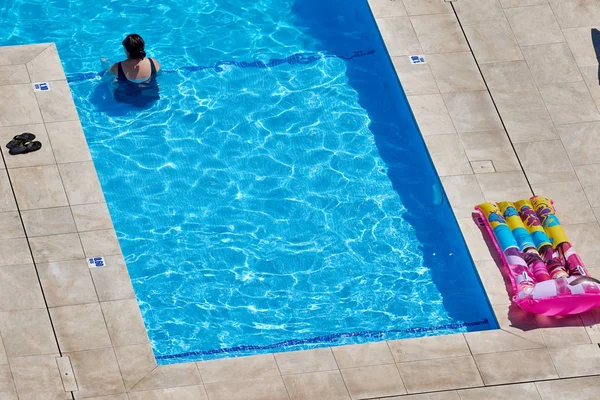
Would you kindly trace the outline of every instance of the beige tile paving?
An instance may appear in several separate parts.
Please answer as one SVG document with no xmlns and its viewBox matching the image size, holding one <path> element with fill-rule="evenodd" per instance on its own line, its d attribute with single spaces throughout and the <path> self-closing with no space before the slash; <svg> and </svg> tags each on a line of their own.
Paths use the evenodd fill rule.
<svg viewBox="0 0 600 400">
<path fill-rule="evenodd" d="M 51 308 L 50 313 L 61 350 L 67 352 L 72 352 L 110 347 L 111 341 L 99 303 L 93 304 L 86 304 Z"/>
<path fill-rule="evenodd" d="M 2 231 L 0 231 L 0 239 L 6 239 L 25 238 L 25 233 L 21 221 L 20 217 L 18 212 L 14 211 L 7 212 L 0 212 L 0 226 L 2 227 Z"/>
<path fill-rule="evenodd" d="M 256 356 L 205 361 L 197 363 L 198 369 L 205 384 L 226 381 L 231 381 L 241 379 L 255 379 L 276 376 L 280 376 L 279 368 L 272 354 L 265 354 Z"/>
<path fill-rule="evenodd" d="M 303 374 L 282 376 L 288 393 L 291 400 L 307 400 L 311 399 L 336 400 L 344 400 L 351 399 L 342 377 L 339 371 L 323 371 Z M 209 398 L 211 398 L 210 390 L 209 392 Z"/>
<path fill-rule="evenodd" d="M 483 382 L 473 358 L 470 356 L 434 359 L 421 361 L 405 362 L 397 364 L 401 376 L 408 393 L 415 393 L 442 390 L 476 387 L 483 386 Z"/>
<path fill-rule="evenodd" d="M 561 140 L 552 140 L 548 141 L 543 141 L 515 144 L 515 148 L 518 156 L 522 164 L 527 177 L 531 185 L 535 184 L 565 182 L 576 180 L 575 172 L 563 145 Z"/>
<path fill-rule="evenodd" d="M 426 15 L 414 16 L 410 18 L 420 44 L 425 54 L 443 53 L 469 51 L 468 45 L 463 35 L 459 25 L 454 15 L 446 14 L 437 14 L 435 15 Z"/>
<path fill-rule="evenodd" d="M 600 164 L 593 164 L 587 165 L 576 166 L 575 170 L 580 181 L 583 187 L 585 193 L 592 207 L 596 207 L 600 206 L 600 183 L 597 178 L 600 173 Z"/>
<path fill-rule="evenodd" d="M 77 260 L 62 261 L 47 263 L 37 263 L 37 269 L 44 292 L 47 303 L 49 307 L 55 307 L 93 303 L 97 303 L 98 299 L 86 259 Z"/>
<path fill-rule="evenodd" d="M 469 218 L 473 212 L 473 205 L 485 202 L 483 194 L 475 175 L 471 174 L 464 175 L 446 176 L 441 178 L 441 180 L 455 215 L 458 218 Z"/>
<path fill-rule="evenodd" d="M 422 49 L 417 38 L 410 20 L 408 17 L 395 17 L 391 18 L 381 18 L 376 21 L 382 36 L 386 43 L 387 49 L 391 56 L 398 56 L 416 54 L 422 54 Z"/>
<path fill-rule="evenodd" d="M 495 171 L 499 172 L 516 171 L 520 171 L 521 167 L 505 131 L 499 131 L 476 132 L 463 133 L 459 134 L 463 146 L 466 154 L 469 161 L 491 161 Z"/>
<path fill-rule="evenodd" d="M 121 250 L 115 233 L 113 229 L 103 230 L 83 232 L 79 234 L 86 256 L 90 257 L 121 254 Z"/>
<path fill-rule="evenodd" d="M 9 174 L 12 181 L 15 194 L 18 205 L 21 210 L 27 210 L 41 208 L 59 207 L 68 205 L 67 199 L 58 170 L 57 166 L 41 166 L 39 167 L 33 167 L 9 169 Z"/>
<path fill-rule="evenodd" d="M 392 58 L 393 64 L 404 91 L 408 96 L 415 95 L 423 95 L 439 93 L 439 89 L 428 64 L 419 64 L 413 65 L 408 56 L 397 56 Z"/>
<path fill-rule="evenodd" d="M 71 394 L 64 391 L 64 389 L 56 361 L 57 354 L 52 355 L 41 355 L 22 357 L 15 357 L 10 359 L 10 365 L 13 378 L 18 395 L 20 400 L 27 400 L 50 399 L 63 400 L 72 399 Z"/>
<path fill-rule="evenodd" d="M 107 256 L 105 259 L 106 267 L 102 268 L 95 268 L 91 270 L 91 274 L 98 297 L 100 301 L 104 301 L 124 299 L 135 298 L 135 296 L 128 272 L 128 271 L 122 256 Z"/>
<path fill-rule="evenodd" d="M 332 350 L 338 366 L 342 369 L 346 368 L 363 367 L 368 366 L 394 363 L 394 359 L 387 342 L 375 342 L 356 345 L 333 347 Z"/>
<path fill-rule="evenodd" d="M 126 299 L 104 302 L 100 303 L 111 341 L 114 346 L 122 346 L 148 343 L 149 340 L 147 334 L 136 299 Z"/>
<path fill-rule="evenodd" d="M 0 96 L 3 100 L 0 104 L 0 126 L 6 126 L 32 124 L 42 123 L 42 116 L 36 103 L 34 94 L 30 83 L 24 84 L 0 86 Z"/>
<path fill-rule="evenodd" d="M 51 122 L 70 121 L 79 119 L 66 79 L 49 82 L 51 90 L 46 92 L 39 92 L 35 94 L 44 122 Z"/>
<path fill-rule="evenodd" d="M 25 65 L 8 65 L 6 66 L 0 66 L 0 85 L 10 85 L 30 83 L 30 79 Z"/>
<path fill-rule="evenodd" d="M 368 2 L 374 17 L 377 18 L 402 17 L 407 15 L 406 10 L 402 1 L 378 0 L 371 0 Z"/>
<path fill-rule="evenodd" d="M 338 368 L 335 358 L 331 349 L 327 348 L 323 349 L 317 349 L 300 352 L 293 352 L 277 353 L 274 355 L 282 375 L 297 374 L 322 371 L 337 370 Z"/>
<path fill-rule="evenodd" d="M 139 382 L 131 390 L 138 391 L 167 388 L 172 387 L 196 385 L 203 383 L 195 363 L 187 363 L 185 364 L 176 364 L 163 366 L 154 369 Z M 209 388 L 207 387 L 209 393 L 209 397 L 211 397 Z"/>
<path fill-rule="evenodd" d="M 207 384 L 205 387 L 210 400 L 257 400 L 269 398 L 275 400 L 285 400 L 289 399 L 285 386 L 281 377 L 269 377 L 250 380 L 224 382 Z M 303 399 L 306 397 L 291 397 L 294 399 Z M 329 397 L 323 397 L 324 399 Z"/>
<path fill-rule="evenodd" d="M 583 82 L 575 82 L 573 83 L 567 83 L 546 85 L 540 88 L 540 92 L 544 100 L 550 114 L 553 120 L 557 125 L 583 122 L 600 121 L 600 115 L 587 88 L 587 85 Z"/>
<path fill-rule="evenodd" d="M 129 393 L 129 400 L 173 400 L 177 399 L 186 400 L 208 400 L 205 388 L 201 385 L 193 385 L 195 386 L 190 386 L 175 388 Z"/>
<path fill-rule="evenodd" d="M 556 127 L 566 151 L 573 166 L 598 163 L 597 155 L 600 151 L 600 122 L 590 122 L 586 123 L 578 123 Z"/>
<path fill-rule="evenodd" d="M 65 76 L 55 44 L 50 44 L 48 47 L 28 62 L 27 62 L 26 67 L 32 82 L 64 80 Z"/>
<path fill-rule="evenodd" d="M 600 4 L 598 4 L 596 0 L 548 0 L 556 17 L 562 29 L 563 28 L 569 28 L 593 25 L 600 19 Z"/>
<path fill-rule="evenodd" d="M 502 22 L 489 23 L 467 26 L 463 27 L 478 63 L 482 64 L 488 63 L 514 61 L 519 60 L 523 60 L 523 56 L 511 27 L 507 21 L 500 21 Z"/>
<path fill-rule="evenodd" d="M 450 4 L 442 2 L 435 0 L 404 0 L 404 4 L 409 15 L 416 15 L 439 14 L 448 14 L 452 13 L 452 9 Z"/>
<path fill-rule="evenodd" d="M 498 130 L 502 130 L 503 126 L 499 118 L 491 98 L 487 91 L 476 91 L 474 92 L 446 93 L 443 97 L 456 129 L 459 133 Z"/>
<path fill-rule="evenodd" d="M 537 5 L 539 6 L 520 7 L 505 9 L 505 13 L 516 37 L 519 45 L 524 46 L 552 43 L 564 42 L 564 38 L 560 28 L 552 10 L 549 5 Z"/>
<path fill-rule="evenodd" d="M 474 389 L 462 390 L 459 391 L 460 400 L 477 400 L 481 399 L 492 400 L 528 399 L 541 399 L 541 398 L 534 383 L 526 383 L 524 384 L 508 385 L 496 387 L 478 388 Z"/>
<path fill-rule="evenodd" d="M 6 170 L 2 170 L 5 164 L 1 163 L 0 166 L 0 212 L 11 211 L 16 211 L 17 209 L 15 199 L 12 192 L 12 188 L 10 184 L 8 175 Z"/>
<path fill-rule="evenodd" d="M 465 336 L 472 354 L 480 354 L 493 353 L 505 351 L 513 351 L 543 348 L 543 344 L 534 342 L 517 335 L 501 329 L 498 330 L 466 333 Z"/>
<path fill-rule="evenodd" d="M 438 135 L 456 133 L 456 130 L 450 117 L 444 100 L 440 94 L 434 94 L 430 95 L 410 96 L 408 98 L 411 108 L 418 123 L 421 132 L 423 136 L 432 135 Z"/>
<path fill-rule="evenodd" d="M 6 365 L 8 364 L 8 360 L 3 342 L 1 332 L 0 335 L 0 365 Z"/>
<path fill-rule="evenodd" d="M 79 351 L 68 353 L 76 376 L 79 390 L 74 393 L 76 399 L 104 395 L 124 393 L 125 389 L 121 375 L 114 352 L 112 348 L 105 348 L 95 350 Z"/>
<path fill-rule="evenodd" d="M 4 312 L 0 313 L 0 330 L 6 350 L 7 355 L 9 359 L 15 357 L 29 356 L 49 354 L 56 354 L 58 350 L 47 311 L 44 307 L 43 309 L 39 309 L 15 311 Z"/>
<path fill-rule="evenodd" d="M 473 174 L 472 169 L 463 147 L 457 134 L 450 134 L 448 135 L 437 135 L 424 137 L 427 146 L 437 172 L 440 177 L 454 175 Z"/>
<path fill-rule="evenodd" d="M 461 24 L 466 26 L 475 24 L 496 22 L 499 21 L 504 21 L 506 18 L 499 0 L 462 0 L 454 5 L 454 6 Z"/>
<path fill-rule="evenodd" d="M 43 263 L 63 261 L 80 259 L 85 257 L 79 237 L 76 233 L 69 233 L 71 234 L 54 235 L 48 236 L 34 237 L 29 239 L 29 243 L 36 263 Z"/>
<path fill-rule="evenodd" d="M 459 52 L 453 53 L 432 54 L 427 57 L 427 61 L 441 93 L 475 91 L 485 90 L 486 88 L 476 63 L 471 52 Z M 447 73 L 448 69 L 453 70 L 452 74 Z"/>
<path fill-rule="evenodd" d="M 596 266 L 600 265 L 600 255 L 598 252 L 600 249 L 600 226 L 596 223 L 588 223 L 584 224 L 576 224 L 563 226 L 569 238 L 572 242 L 578 253 L 587 265 L 592 266 Z"/>
<path fill-rule="evenodd" d="M 391 341 L 387 341 L 396 362 L 400 363 L 412 361 L 457 357 L 470 355 L 467 343 L 462 334 L 457 334 L 453 335 L 447 335 L 436 337 L 428 337 Z"/>
<path fill-rule="evenodd" d="M 136 345 L 117 347 L 114 348 L 118 363 L 125 386 L 127 390 L 131 389 L 145 377 L 153 371 L 157 366 L 150 344 L 144 344 L 140 345 Z"/>
<path fill-rule="evenodd" d="M 598 25 L 595 27 L 588 27 L 565 29 L 563 31 L 564 36 L 576 61 L 579 66 L 592 66 L 596 67 L 598 64 L 597 56 L 592 43 L 591 34 L 592 29 L 597 29 Z"/>
<path fill-rule="evenodd" d="M 446 391 L 442 392 L 438 392 L 412 395 L 381 398 L 381 400 L 460 400 L 459 396 L 457 391 Z"/>
<path fill-rule="evenodd" d="M 566 43 L 553 43 L 531 46 L 527 46 L 522 48 L 525 59 L 532 74 L 538 85 L 542 85 L 558 83 L 578 82 L 584 80 L 569 47 Z"/>
<path fill-rule="evenodd" d="M 93 204 L 76 205 L 71 207 L 72 214 L 78 231 L 81 232 L 99 230 L 105 230 L 112 229 L 113 227 L 110 215 L 106 203 L 95 203 Z"/>
<path fill-rule="evenodd" d="M 58 207 L 54 208 L 48 208 L 22 211 L 21 215 L 28 237 L 46 236 L 73 233 L 77 232 L 73 216 L 69 207 Z"/>
<path fill-rule="evenodd" d="M 103 202 L 104 198 L 96 173 L 93 162 L 89 161 L 85 162 L 78 162 L 59 165 L 60 174 L 70 205 L 74 205 Z"/>
<path fill-rule="evenodd" d="M 13 382 L 13 378 L 10 369 L 9 365 L 2 365 L 0 368 L 0 398 L 7 400 L 18 400 L 16 389 Z"/>
<path fill-rule="evenodd" d="M 12 65 L 25 64 L 34 58 L 51 45 L 47 43 L 45 44 L 33 44 L 21 46 L 6 46 L 0 47 L 0 65 Z"/>
<path fill-rule="evenodd" d="M 341 373 L 347 388 L 352 399 L 367 399 L 380 396 L 388 396 L 405 394 L 406 390 L 398 372 L 396 365 L 392 364 L 377 365 L 345 369 L 341 369 Z"/>
<path fill-rule="evenodd" d="M 23 264 L 21 265 L 14 265 L 0 266 L 0 280 L 3 286 L 0 292 L 0 311 L 10 311 L 36 309 L 41 309 L 45 308 L 45 304 L 37 278 L 35 269 L 32 264 Z M 20 245 L 26 246 L 26 242 Z M 1 253 L 6 255 L 6 252 Z"/>
<path fill-rule="evenodd" d="M 569 377 L 575 377 L 589 375 L 596 375 L 600 374 L 600 347 L 596 344 L 581 344 L 583 345 L 563 346 L 549 349 L 550 354 L 560 377 L 562 378 Z"/>
<path fill-rule="evenodd" d="M 90 161 L 91 157 L 80 123 L 77 121 L 66 121 L 62 122 L 47 123 L 46 127 L 52 146 L 57 163 L 68 163 Z"/>
<path fill-rule="evenodd" d="M 482 354 L 474 355 L 477 366 L 486 385 L 493 385 L 550 379 L 554 379 L 558 378 L 558 374 L 554 367 L 548 350 L 544 349 L 532 349 L 506 352 Z"/>
<path fill-rule="evenodd" d="M 600 82 L 598 78 L 598 70 L 597 66 L 589 66 L 585 67 L 580 67 L 580 71 L 583 76 L 591 96 L 595 103 L 597 107 L 600 105 Z"/>
<path fill-rule="evenodd" d="M 535 385 L 542 399 L 543 400 L 562 400 L 576 397 L 579 400 L 592 400 L 597 398 L 598 388 L 600 384 L 600 377 L 584 377 L 586 378 L 564 379 L 552 381 L 540 382 L 536 382 Z"/>
<path fill-rule="evenodd" d="M 479 174 L 476 176 L 486 200 L 487 201 L 499 201 L 499 199 L 524 199 L 532 196 L 532 192 L 528 184 L 524 174 L 520 171 L 516 171 L 514 172 L 498 172 L 491 174 Z"/>
</svg>

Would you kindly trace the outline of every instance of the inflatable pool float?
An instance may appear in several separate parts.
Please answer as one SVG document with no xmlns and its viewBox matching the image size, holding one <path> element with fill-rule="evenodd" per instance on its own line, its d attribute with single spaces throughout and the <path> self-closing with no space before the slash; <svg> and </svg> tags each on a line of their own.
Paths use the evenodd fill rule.
<svg viewBox="0 0 600 400">
<path fill-rule="evenodd" d="M 479 222 L 486 229 L 496 248 L 512 284 L 514 296 L 513 301 L 525 311 L 551 316 L 577 314 L 588 311 L 600 306 L 600 281 L 590 277 L 581 259 L 575 251 L 557 217 L 553 202 L 546 197 L 536 196 L 528 200 L 521 200 L 514 203 L 506 201 L 495 203 L 483 203 L 475 207 L 479 215 Z"/>
</svg>

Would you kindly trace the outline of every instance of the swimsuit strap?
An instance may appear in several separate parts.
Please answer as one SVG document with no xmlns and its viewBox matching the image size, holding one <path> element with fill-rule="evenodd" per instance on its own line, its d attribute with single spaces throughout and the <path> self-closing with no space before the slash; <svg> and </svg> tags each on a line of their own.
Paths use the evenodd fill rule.
<svg viewBox="0 0 600 400">
<path fill-rule="evenodd" d="M 150 62 L 151 66 L 151 76 L 152 76 L 156 75 L 157 71 L 156 70 L 155 65 L 152 59 L 150 58 L 148 58 Z"/>
<path fill-rule="evenodd" d="M 127 79 L 124 72 L 122 68 L 121 62 L 119 62 L 118 65 L 118 79 L 123 79 L 127 80 Z"/>
</svg>

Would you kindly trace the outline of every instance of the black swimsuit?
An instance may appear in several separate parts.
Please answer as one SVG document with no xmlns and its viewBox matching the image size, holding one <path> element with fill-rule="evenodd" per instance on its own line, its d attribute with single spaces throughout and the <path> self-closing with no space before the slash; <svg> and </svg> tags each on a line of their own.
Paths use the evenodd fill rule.
<svg viewBox="0 0 600 400">
<path fill-rule="evenodd" d="M 114 92 L 114 97 L 116 101 L 138 106 L 146 106 L 159 99 L 159 87 L 156 78 L 157 71 L 154 63 L 152 59 L 149 59 L 151 66 L 151 74 L 147 81 L 139 82 L 140 83 L 131 81 L 127 78 L 122 68 L 121 62 L 119 62 L 118 67 L 117 85 Z"/>
</svg>

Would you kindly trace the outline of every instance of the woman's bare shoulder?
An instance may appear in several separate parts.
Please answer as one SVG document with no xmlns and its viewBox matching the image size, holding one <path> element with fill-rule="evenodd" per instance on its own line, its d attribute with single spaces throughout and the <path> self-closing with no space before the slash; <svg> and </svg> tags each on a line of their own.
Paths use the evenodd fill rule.
<svg viewBox="0 0 600 400">
<path fill-rule="evenodd" d="M 120 63 L 116 63 L 112 65 L 109 70 L 112 74 L 117 75 L 118 73 L 118 64 Z"/>
</svg>

